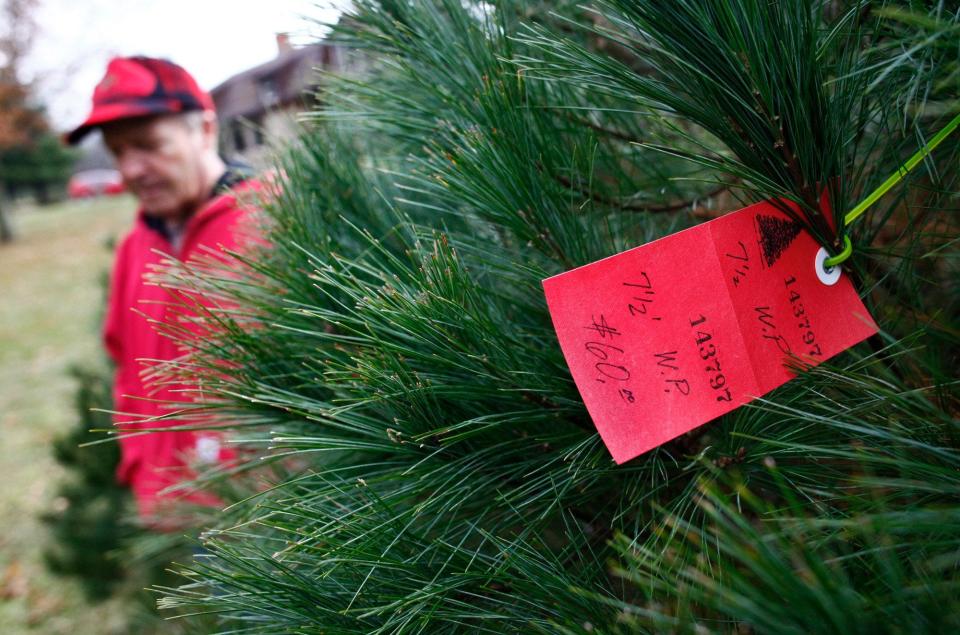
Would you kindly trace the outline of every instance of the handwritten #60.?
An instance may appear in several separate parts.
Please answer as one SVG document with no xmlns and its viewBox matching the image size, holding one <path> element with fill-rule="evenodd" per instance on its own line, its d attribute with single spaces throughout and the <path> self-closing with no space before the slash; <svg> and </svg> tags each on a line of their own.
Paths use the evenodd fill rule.
<svg viewBox="0 0 960 635">
<path fill-rule="evenodd" d="M 819 245 L 802 228 L 770 203 L 759 203 L 678 233 L 545 280 L 543 284 L 554 327 L 573 378 L 600 435 L 617 463 L 625 462 L 773 390 L 794 377 L 788 360 L 814 366 L 876 333 L 877 328 L 849 280 L 836 268 L 825 273 L 818 258 Z"/>
</svg>

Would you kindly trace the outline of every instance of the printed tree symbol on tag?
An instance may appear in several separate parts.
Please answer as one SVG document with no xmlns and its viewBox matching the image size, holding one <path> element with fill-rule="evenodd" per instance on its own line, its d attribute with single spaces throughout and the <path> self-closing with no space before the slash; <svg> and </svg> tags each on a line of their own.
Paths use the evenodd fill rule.
<svg viewBox="0 0 960 635">
<path fill-rule="evenodd" d="M 760 245 L 766 265 L 771 267 L 789 246 L 800 232 L 802 228 L 800 224 L 790 220 L 782 219 L 777 217 L 757 214 L 756 219 L 760 236 Z"/>
</svg>

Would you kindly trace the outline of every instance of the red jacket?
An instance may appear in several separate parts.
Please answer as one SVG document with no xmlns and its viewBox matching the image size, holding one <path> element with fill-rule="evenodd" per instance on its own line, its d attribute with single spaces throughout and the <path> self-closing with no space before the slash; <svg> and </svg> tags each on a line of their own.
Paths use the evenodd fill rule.
<svg viewBox="0 0 960 635">
<path fill-rule="evenodd" d="M 261 189 L 257 181 L 244 181 L 226 193 L 214 197 L 189 219 L 184 229 L 179 252 L 157 226 L 141 211 L 133 228 L 118 247 L 110 282 L 104 337 L 106 348 L 116 364 L 113 392 L 116 425 L 123 430 L 176 426 L 176 421 L 143 422 L 144 418 L 170 413 L 172 409 L 164 401 L 184 401 L 184 393 L 169 386 L 152 386 L 143 375 L 151 369 L 148 360 L 172 360 L 185 352 L 175 341 L 157 331 L 153 322 L 179 321 L 184 310 L 171 306 L 171 292 L 146 279 L 168 255 L 187 263 L 199 256 L 209 258 L 209 249 L 237 249 L 250 229 L 250 209 L 237 202 L 237 196 Z M 229 460 L 231 453 L 220 446 L 218 435 L 207 432 L 169 431 L 121 437 L 121 462 L 117 471 L 118 482 L 132 486 L 141 517 L 148 519 L 153 516 L 162 490 L 190 476 L 185 466 L 191 461 L 212 462 Z M 194 495 L 190 500 L 203 503 L 215 502 L 211 496 Z"/>
</svg>

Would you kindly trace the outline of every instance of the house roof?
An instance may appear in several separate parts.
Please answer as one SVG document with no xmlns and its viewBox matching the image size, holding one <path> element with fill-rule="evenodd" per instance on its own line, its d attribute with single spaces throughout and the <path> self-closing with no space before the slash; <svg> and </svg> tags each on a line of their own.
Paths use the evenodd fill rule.
<svg viewBox="0 0 960 635">
<path fill-rule="evenodd" d="M 238 117 L 254 117 L 272 108 L 288 104 L 301 98 L 315 83 L 315 68 L 335 68 L 340 60 L 337 46 L 321 43 L 290 49 L 282 52 L 274 59 L 233 76 L 220 84 L 211 91 L 220 118 L 226 120 Z"/>
</svg>

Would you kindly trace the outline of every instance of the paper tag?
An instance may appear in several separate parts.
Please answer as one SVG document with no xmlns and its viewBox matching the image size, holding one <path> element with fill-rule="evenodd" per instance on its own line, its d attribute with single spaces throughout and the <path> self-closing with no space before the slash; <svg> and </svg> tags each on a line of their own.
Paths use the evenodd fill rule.
<svg viewBox="0 0 960 635">
<path fill-rule="evenodd" d="M 819 245 L 802 227 L 769 203 L 759 203 L 692 228 L 543 281 L 547 302 L 563 353 L 586 406 L 602 438 L 617 464 L 627 461 L 775 389 L 795 376 L 788 366 L 799 362 L 814 366 L 877 332 L 877 328 L 846 275 L 828 286 L 819 280 L 816 261 Z"/>
</svg>

